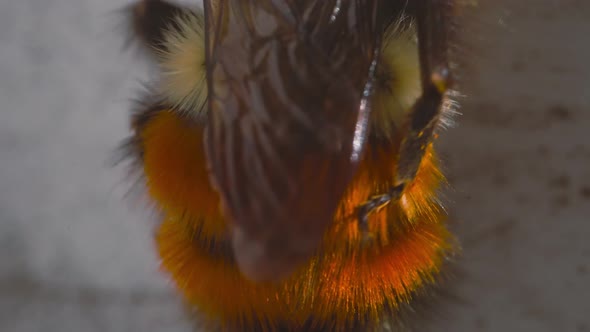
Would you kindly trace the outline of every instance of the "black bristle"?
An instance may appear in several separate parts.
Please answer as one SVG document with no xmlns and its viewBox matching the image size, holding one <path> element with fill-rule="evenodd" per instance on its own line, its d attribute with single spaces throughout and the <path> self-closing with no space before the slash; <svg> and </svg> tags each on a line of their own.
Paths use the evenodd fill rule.
<svg viewBox="0 0 590 332">
<path fill-rule="evenodd" d="M 154 0 L 145 0 L 135 3 L 127 8 L 128 14 L 130 18 L 132 34 L 145 46 L 149 49 L 154 50 L 161 50 L 165 49 L 165 35 L 171 31 L 180 31 L 180 27 L 174 18 L 189 13 L 190 9 L 173 4 L 166 1 Z"/>
</svg>

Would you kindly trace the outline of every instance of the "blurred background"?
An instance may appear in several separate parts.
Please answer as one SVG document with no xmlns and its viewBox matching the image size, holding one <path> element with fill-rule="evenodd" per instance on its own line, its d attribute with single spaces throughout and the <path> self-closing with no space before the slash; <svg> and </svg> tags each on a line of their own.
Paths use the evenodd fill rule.
<svg viewBox="0 0 590 332">
<path fill-rule="evenodd" d="M 160 273 L 152 241 L 153 218 L 143 205 L 123 197 L 129 188 L 123 169 L 110 167 L 109 161 L 119 142 L 128 135 L 128 110 L 142 83 L 154 74 L 137 52 L 123 50 L 125 38 L 119 10 L 130 2 L 121 0 L 22 0 L 0 2 L 0 331 L 191 331 L 181 305 L 165 275 Z M 443 315 L 430 323 L 429 331 L 590 331 L 590 142 L 588 135 L 590 128 L 590 2 L 577 0 L 486 1 L 469 17 L 462 80 L 462 108 L 457 127 L 443 134 L 439 143 L 453 190 L 448 192 L 451 225 L 463 244 L 464 252 L 458 263 L 458 277 L 448 286 L 452 297 L 443 300 Z"/>
</svg>

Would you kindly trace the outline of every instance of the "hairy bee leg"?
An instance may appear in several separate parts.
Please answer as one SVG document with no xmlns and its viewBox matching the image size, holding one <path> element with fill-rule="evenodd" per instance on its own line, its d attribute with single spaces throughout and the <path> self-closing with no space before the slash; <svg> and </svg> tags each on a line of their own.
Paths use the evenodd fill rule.
<svg viewBox="0 0 590 332">
<path fill-rule="evenodd" d="M 404 190 L 405 184 L 402 184 L 397 186 L 392 187 L 387 193 L 378 195 L 372 197 L 360 206 L 358 210 L 358 217 L 359 227 L 362 235 L 365 240 L 369 240 L 371 236 L 369 229 L 368 217 L 370 213 L 382 207 L 392 201 L 399 199 Z"/>
<path fill-rule="evenodd" d="M 175 19 L 178 16 L 188 13 L 190 9 L 170 3 L 166 1 L 156 0 L 143 0 L 134 4 L 129 7 L 132 33 L 149 51 L 154 52 L 164 50 L 165 46 L 165 36 L 169 31 L 180 32 L 181 28 Z"/>
<path fill-rule="evenodd" d="M 358 221 L 361 232 L 366 233 L 368 229 L 368 217 L 370 213 L 393 200 L 400 199 L 404 189 L 415 177 L 428 145 L 432 141 L 443 107 L 444 98 L 452 83 L 447 54 L 448 46 L 448 33 L 446 29 L 448 25 L 449 12 L 452 8 L 447 1 L 435 0 L 419 0 L 416 4 L 416 15 L 422 88 L 422 94 L 415 103 L 409 115 L 406 137 L 402 140 L 398 162 L 395 184 L 387 193 L 371 197 L 358 208 Z"/>
<path fill-rule="evenodd" d="M 446 76 L 447 72 L 444 71 L 440 73 L 436 72 L 432 74 L 432 79 L 425 92 L 415 105 L 412 112 L 412 117 L 409 121 L 414 121 L 414 114 L 425 114 L 429 113 L 433 114 L 431 119 L 419 129 L 412 128 L 407 137 L 402 142 L 396 177 L 396 183 L 387 193 L 376 195 L 370 198 L 358 207 L 358 219 L 359 227 L 364 236 L 370 236 L 368 229 L 368 216 L 376 210 L 392 201 L 398 200 L 409 183 L 413 181 L 425 152 L 426 148 L 432 139 L 444 98 L 444 92 L 443 88 L 447 86 Z"/>
<path fill-rule="evenodd" d="M 415 176 L 424 155 L 427 146 L 432 140 L 434 133 L 439 121 L 445 96 L 452 82 L 448 59 L 448 41 L 449 11 L 453 9 L 449 1 L 433 0 L 420 0 L 417 4 L 416 20 L 418 37 L 419 57 L 421 76 L 422 94 L 412 108 L 409 118 L 406 138 L 401 142 L 400 156 L 397 169 L 396 184 L 411 182 Z"/>
</svg>

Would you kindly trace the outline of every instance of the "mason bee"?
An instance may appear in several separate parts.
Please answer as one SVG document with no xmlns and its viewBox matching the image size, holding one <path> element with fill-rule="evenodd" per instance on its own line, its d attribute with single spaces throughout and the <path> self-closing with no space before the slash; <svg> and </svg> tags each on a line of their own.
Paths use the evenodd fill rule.
<svg viewBox="0 0 590 332">
<path fill-rule="evenodd" d="M 438 129 L 445 124 L 454 104 L 449 100 L 452 83 L 449 46 L 456 1 L 424 0 L 204 0 L 203 9 L 187 8 L 160 0 L 141 1 L 131 7 L 132 30 L 159 65 L 161 76 L 132 118 L 133 135 L 125 145 L 142 173 L 149 196 L 163 217 L 155 238 L 163 265 L 188 303 L 203 313 L 205 320 L 222 331 L 373 331 L 397 323 L 399 310 L 435 281 L 445 260 L 455 249 L 453 237 L 445 227 L 445 214 L 436 194 L 443 181 L 433 146 Z"/>
</svg>

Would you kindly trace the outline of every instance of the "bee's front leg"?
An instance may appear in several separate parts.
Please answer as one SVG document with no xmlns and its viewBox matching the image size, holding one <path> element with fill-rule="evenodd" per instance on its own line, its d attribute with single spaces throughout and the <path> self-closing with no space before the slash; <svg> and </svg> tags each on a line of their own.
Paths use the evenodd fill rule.
<svg viewBox="0 0 590 332">
<path fill-rule="evenodd" d="M 418 36 L 419 54 L 422 88 L 422 93 L 410 111 L 405 130 L 406 135 L 401 143 L 394 186 L 388 192 L 371 197 L 358 207 L 358 216 L 359 228 L 366 238 L 368 234 L 368 215 L 391 202 L 400 199 L 404 190 L 414 179 L 427 148 L 433 138 L 435 130 L 440 121 L 440 117 L 444 109 L 443 105 L 445 97 L 452 84 L 452 80 L 448 60 L 448 33 L 450 13 L 452 9 L 452 2 L 437 0 L 422 0 L 416 3 L 416 20 Z"/>
</svg>

